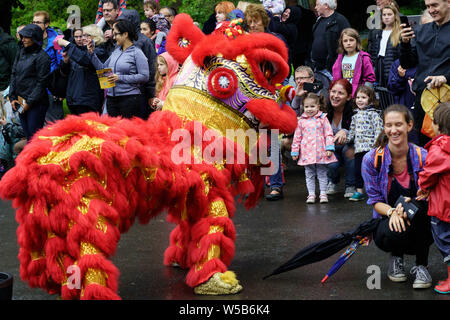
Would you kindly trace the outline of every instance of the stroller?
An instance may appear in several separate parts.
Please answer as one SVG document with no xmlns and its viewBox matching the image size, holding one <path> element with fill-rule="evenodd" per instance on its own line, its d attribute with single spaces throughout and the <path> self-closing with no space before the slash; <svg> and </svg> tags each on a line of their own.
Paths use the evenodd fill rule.
<svg viewBox="0 0 450 320">
<path fill-rule="evenodd" d="M 394 96 L 387 88 L 380 86 L 375 86 L 374 89 L 376 97 L 379 102 L 380 109 L 383 110 L 387 108 L 389 106 L 396 103 L 395 102 Z"/>
</svg>

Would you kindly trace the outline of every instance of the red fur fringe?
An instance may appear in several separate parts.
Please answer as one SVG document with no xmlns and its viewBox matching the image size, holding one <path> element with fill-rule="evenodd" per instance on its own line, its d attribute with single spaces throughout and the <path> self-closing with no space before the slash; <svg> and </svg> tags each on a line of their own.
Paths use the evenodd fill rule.
<svg viewBox="0 0 450 320">
<path fill-rule="evenodd" d="M 170 54 L 176 60 L 181 64 L 184 63 L 185 59 L 190 55 L 192 51 L 197 45 L 205 36 L 199 28 L 193 24 L 192 18 L 188 15 L 184 13 L 179 13 L 181 14 L 176 15 L 169 33 L 166 40 L 166 49 Z M 186 47 L 180 46 L 182 39 L 189 42 L 186 42 Z"/>
<path fill-rule="evenodd" d="M 80 296 L 81 300 L 121 300 L 120 296 L 118 296 L 116 292 L 110 289 L 97 284 L 91 284 L 85 288 L 82 296 Z"/>
<path fill-rule="evenodd" d="M 202 267 L 201 271 L 196 271 L 195 268 L 191 268 L 186 277 L 186 284 L 191 287 L 194 287 L 209 280 L 215 273 L 219 272 L 223 273 L 227 270 L 227 266 L 219 259 L 213 259 L 206 262 Z"/>
<path fill-rule="evenodd" d="M 188 129 L 194 142 L 194 122 L 183 122 L 176 114 L 166 111 L 154 112 L 148 122 L 138 119 L 128 120 L 87 114 L 82 116 L 69 116 L 65 120 L 40 130 L 17 158 L 15 167 L 6 173 L 0 183 L 0 195 L 4 198 L 13 199 L 13 206 L 17 208 L 16 219 L 19 225 L 17 230 L 21 277 L 33 287 L 40 287 L 52 293 L 59 292 L 67 299 L 77 298 L 80 292 L 61 287 L 68 266 L 77 262 L 83 276 L 88 268 L 100 269 L 108 275 L 106 287 L 91 284 L 85 290 L 82 299 L 116 299 L 119 273 L 108 258 L 115 253 L 120 234 L 128 230 L 136 218 L 142 223 L 147 223 L 151 218 L 164 211 L 168 211 L 168 220 L 183 225 L 179 231 L 174 231 L 171 241 L 171 246 L 166 253 L 165 262 L 176 260 L 181 266 L 192 266 L 206 257 L 209 246 L 214 243 L 221 247 L 221 257 L 206 263 L 200 273 L 191 270 L 188 281 L 191 285 L 206 281 L 213 273 L 225 271 L 234 254 L 235 229 L 231 221 L 235 210 L 234 195 L 247 195 L 246 207 L 254 206 L 263 192 L 259 166 L 249 164 L 248 156 L 243 164 L 226 164 L 220 169 L 211 163 L 175 164 L 172 160 L 171 151 L 178 141 L 171 141 L 169 133 L 179 128 Z M 86 150 L 78 149 L 65 164 L 43 164 L 51 153 L 69 152 L 80 143 Z M 229 218 L 208 218 L 209 203 L 217 199 L 224 199 Z M 80 242 L 88 242 L 102 253 L 80 256 Z M 222 226 L 225 231 L 207 235 L 211 224 Z M 220 143 L 225 147 L 236 151 L 238 146 L 223 139 Z M 173 244 L 176 239 L 181 239 L 185 251 L 174 249 Z M 282 119 L 288 116 L 288 111 L 278 109 L 276 116 Z M 44 254 L 43 258 L 31 260 L 31 252 Z M 182 219 L 183 208 L 186 207 L 187 220 Z M 201 147 L 202 152 L 210 143 L 203 141 Z M 240 181 L 245 172 L 250 180 Z M 208 183 L 210 192 L 205 192 Z M 208 129 L 204 126 L 202 133 Z M 208 181 L 204 181 L 206 173 Z"/>
<path fill-rule="evenodd" d="M 289 134 L 295 131 L 297 124 L 297 119 L 296 114 L 294 110 L 288 106 L 283 104 L 281 108 L 275 101 L 267 99 L 252 99 L 246 104 L 246 108 L 253 114 L 264 124 L 272 124 L 275 117 L 277 121 L 276 127 L 271 125 L 270 129 L 279 129 L 281 133 Z"/>
</svg>

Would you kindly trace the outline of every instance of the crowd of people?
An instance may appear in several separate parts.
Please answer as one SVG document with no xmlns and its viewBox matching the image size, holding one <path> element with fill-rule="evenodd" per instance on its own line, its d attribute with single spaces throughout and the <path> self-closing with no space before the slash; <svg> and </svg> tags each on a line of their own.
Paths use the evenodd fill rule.
<svg viewBox="0 0 450 320">
<path fill-rule="evenodd" d="M 426 0 L 421 25 L 413 29 L 404 18 L 394 0 L 376 0 L 382 24 L 369 32 L 367 48 L 364 52 L 360 34 L 337 9 L 337 0 L 317 0 L 314 10 L 305 9 L 295 1 L 265 0 L 260 4 L 240 2 L 237 7 L 230 1 L 219 2 L 202 28 L 205 34 L 211 33 L 226 20 L 242 18 L 244 28 L 248 33 L 268 32 L 284 41 L 288 50 L 289 63 L 293 71 L 283 84 L 295 86 L 295 98 L 289 103 L 298 115 L 298 127 L 292 134 L 283 136 L 278 145 L 271 145 L 271 152 L 279 152 L 282 158 L 275 173 L 266 180 L 270 190 L 265 199 L 274 201 L 283 199 L 284 170 L 289 157 L 305 169 L 308 203 L 316 203 L 316 176 L 319 183 L 319 203 L 327 203 L 329 195 L 339 193 L 338 186 L 343 165 L 345 182 L 344 197 L 354 201 L 366 200 L 374 209 L 374 217 L 382 218 L 382 222 L 374 235 L 375 242 L 380 249 L 390 253 L 389 279 L 398 282 L 407 280 L 402 258 L 404 254 L 416 255 L 414 289 L 431 287 L 431 277 L 427 270 L 429 246 L 434 242 L 442 253 L 449 270 L 449 278 L 437 284 L 435 290 L 442 293 L 450 293 L 450 210 L 446 198 L 450 182 L 448 164 L 450 124 L 450 103 L 443 103 L 436 108 L 433 125 L 435 138 L 421 132 L 425 112 L 420 102 L 424 88 L 439 88 L 450 80 L 450 3 L 446 0 Z M 6 167 L 40 128 L 64 117 L 62 102 L 65 98 L 71 114 L 95 112 L 112 116 L 148 118 L 152 111 L 161 109 L 180 67 L 165 49 L 165 42 L 177 11 L 170 7 L 160 8 L 156 0 L 143 0 L 145 20 L 141 20 L 139 12 L 126 7 L 125 1 L 101 0 L 95 23 L 63 33 L 51 27 L 48 12 L 37 11 L 28 25 L 17 27 L 17 41 L 2 31 L 0 35 L 0 85 L 3 133 L 0 149 L 1 165 Z M 398 198 L 404 196 L 419 208 L 411 221 Z M 98 81 L 97 70 L 112 69 L 106 79 L 111 86 L 103 89 Z M 380 99 L 381 92 L 391 95 L 395 104 L 385 106 Z M 57 88 L 62 82 L 64 89 Z"/>
</svg>

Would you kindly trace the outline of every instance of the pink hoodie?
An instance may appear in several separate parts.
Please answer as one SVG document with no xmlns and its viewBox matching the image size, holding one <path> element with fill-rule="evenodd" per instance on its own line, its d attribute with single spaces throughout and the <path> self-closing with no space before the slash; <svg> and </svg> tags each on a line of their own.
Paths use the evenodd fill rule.
<svg viewBox="0 0 450 320">
<path fill-rule="evenodd" d="M 369 53 L 363 51 L 359 51 L 358 57 L 356 61 L 355 68 L 353 76 L 352 85 L 352 96 L 355 97 L 356 89 L 360 86 L 365 84 L 369 82 L 373 84 L 376 80 L 374 70 L 372 65 L 371 58 Z M 342 72 L 342 61 L 344 56 L 343 54 L 339 54 L 337 59 L 333 66 L 332 71 L 333 80 L 343 79 Z"/>
<path fill-rule="evenodd" d="M 160 92 L 158 93 L 157 98 L 164 101 L 165 100 L 169 90 L 172 86 L 175 80 L 179 70 L 179 65 L 176 61 L 168 52 L 165 52 L 160 55 L 165 59 L 165 60 L 167 64 L 168 68 L 165 81 L 163 86 Z"/>
</svg>

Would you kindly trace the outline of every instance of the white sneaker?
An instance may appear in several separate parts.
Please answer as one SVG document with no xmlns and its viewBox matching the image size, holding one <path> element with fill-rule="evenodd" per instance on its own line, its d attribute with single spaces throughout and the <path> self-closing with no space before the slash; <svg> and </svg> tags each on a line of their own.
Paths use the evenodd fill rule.
<svg viewBox="0 0 450 320">
<path fill-rule="evenodd" d="M 329 195 L 336 194 L 338 192 L 337 189 L 337 185 L 335 184 L 330 181 L 327 186 L 327 189 L 326 194 Z"/>
<path fill-rule="evenodd" d="M 316 197 L 315 195 L 309 195 L 307 198 L 306 203 L 311 204 L 315 203 Z"/>
<path fill-rule="evenodd" d="M 356 191 L 355 187 L 346 187 L 344 195 L 345 198 L 349 198 L 353 196 L 353 195 Z"/>
<path fill-rule="evenodd" d="M 319 197 L 320 203 L 328 203 L 328 198 L 326 194 L 321 194 Z"/>
</svg>

